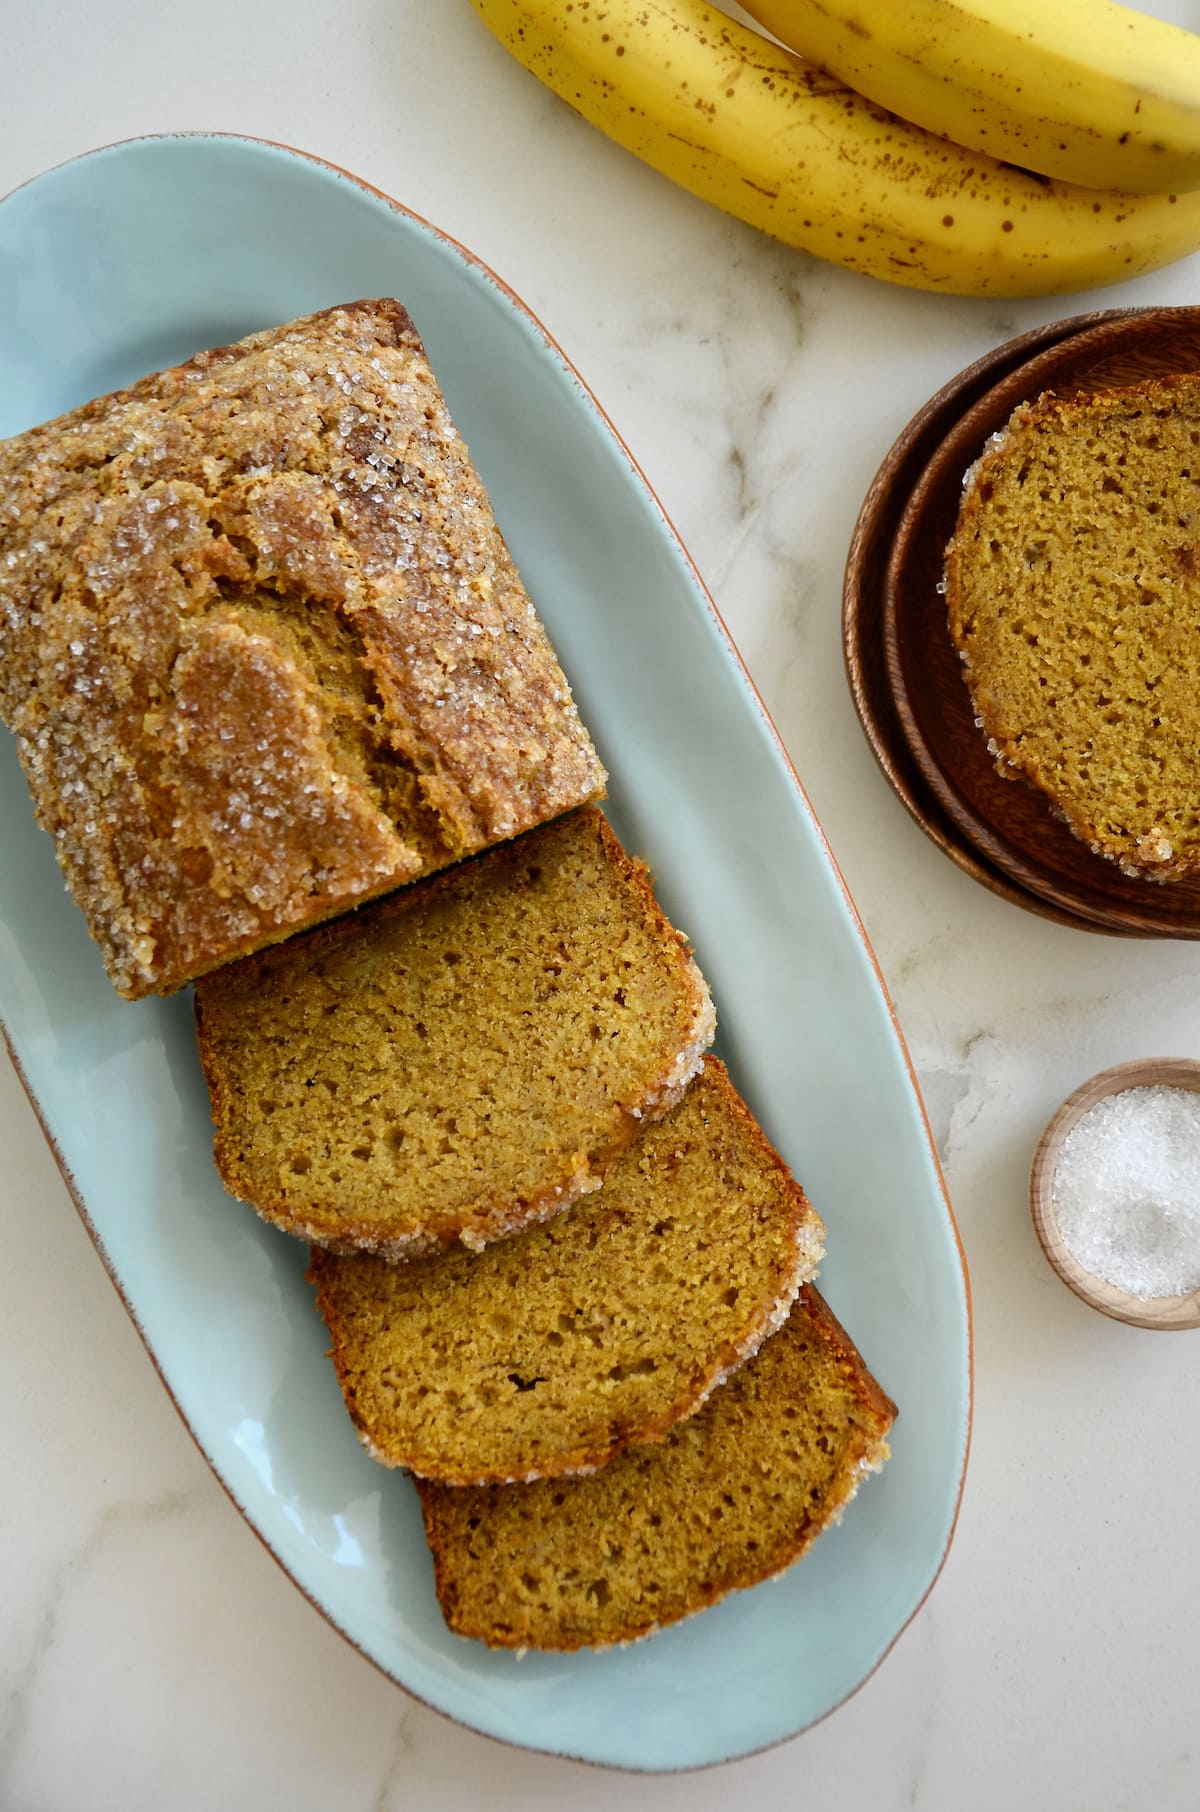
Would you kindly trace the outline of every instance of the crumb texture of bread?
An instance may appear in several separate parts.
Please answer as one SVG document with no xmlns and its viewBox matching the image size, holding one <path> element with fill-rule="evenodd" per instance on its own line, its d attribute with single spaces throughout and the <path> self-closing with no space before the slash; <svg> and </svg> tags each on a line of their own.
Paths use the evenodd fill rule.
<svg viewBox="0 0 1200 1812">
<path fill-rule="evenodd" d="M 822 1224 L 714 1058 L 677 1105 L 613 1163 L 602 1188 L 548 1222 L 473 1254 L 460 1248 L 402 1265 L 314 1250 L 311 1275 L 332 1340 L 332 1355 L 352 1418 L 376 1459 L 462 1485 L 552 1476 L 598 1467 L 628 1442 L 651 1439 L 688 1414 L 779 1325 L 822 1254 Z"/>
<path fill-rule="evenodd" d="M 1020 408 L 968 477 L 958 523 L 945 560 L 950 631 L 962 657 L 976 715 L 1000 771 L 1023 776 L 1041 789 L 1079 837 L 1130 874 L 1167 879 L 1200 871 L 1200 412 L 1200 374 L 1063 399 L 1048 394 Z"/>
<path fill-rule="evenodd" d="M 171 990 L 220 963 L 604 795 L 605 778 L 551 646 L 521 583 L 411 321 L 396 301 L 351 303 L 211 351 L 0 444 L 0 714 L 13 729 L 36 809 L 118 990 L 129 997 Z"/>
<path fill-rule="evenodd" d="M 453 1630 L 496 1647 L 569 1650 L 633 1641 L 787 1568 L 841 1514 L 865 1475 L 883 1465 L 895 1410 L 818 1294 L 806 1284 L 783 1328 L 690 1419 L 680 1422 L 660 1441 L 627 1449 L 600 1470 L 584 1477 L 469 1488 L 417 1480 L 443 1616 Z"/>
<path fill-rule="evenodd" d="M 600 1183 L 604 1171 L 647 1122 L 667 1112 L 699 1069 L 716 1027 L 710 995 L 684 942 L 658 908 L 642 865 L 627 856 L 598 809 L 585 808 L 302 937 L 214 971 L 195 988 L 199 1046 L 212 1101 L 217 1163 L 226 1186 L 267 1218 L 318 1245 L 407 1259 L 458 1238 L 473 1247 L 552 1215 Z"/>
</svg>

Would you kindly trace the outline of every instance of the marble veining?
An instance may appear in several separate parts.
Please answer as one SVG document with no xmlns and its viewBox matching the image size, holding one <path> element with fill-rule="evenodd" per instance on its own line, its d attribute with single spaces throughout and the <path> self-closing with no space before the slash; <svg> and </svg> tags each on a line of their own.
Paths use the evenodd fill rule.
<svg viewBox="0 0 1200 1812">
<path fill-rule="evenodd" d="M 28 1736 L 31 1709 L 38 1697 L 48 1663 L 53 1660 L 64 1617 L 70 1613 L 72 1596 L 115 1538 L 136 1540 L 139 1524 L 152 1525 L 187 1514 L 199 1500 L 200 1486 L 187 1490 L 171 1489 L 143 1502 L 127 1501 L 107 1505 L 95 1518 L 82 1542 L 53 1566 L 39 1584 L 39 1603 L 29 1642 L 24 1654 L 5 1658 L 14 1663 L 12 1685 L 6 1685 L 0 1722 L 0 1786 L 17 1771 L 24 1739 Z"/>
</svg>

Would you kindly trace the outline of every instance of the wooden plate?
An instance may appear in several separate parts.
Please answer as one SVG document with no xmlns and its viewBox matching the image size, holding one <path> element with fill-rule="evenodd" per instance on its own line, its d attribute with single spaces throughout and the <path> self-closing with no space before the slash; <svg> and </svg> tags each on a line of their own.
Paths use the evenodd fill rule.
<svg viewBox="0 0 1200 1812">
<path fill-rule="evenodd" d="M 1032 784 L 999 773 L 978 727 L 937 586 L 942 576 L 944 551 L 957 519 L 963 474 L 1019 403 L 1052 388 L 1059 394 L 1082 394 L 1141 379 L 1200 368 L 1200 307 L 1146 311 L 1111 320 L 1057 343 L 1009 372 L 962 414 L 927 462 L 894 533 L 883 589 L 884 656 L 900 728 L 923 780 L 962 840 L 1016 888 L 1105 931 L 1186 938 L 1200 938 L 1200 878 L 1163 883 L 1128 876 L 1076 837 Z"/>
<path fill-rule="evenodd" d="M 960 869 L 1001 897 L 1039 915 L 1077 929 L 1102 930 L 1090 920 L 1043 899 L 1011 881 L 965 837 L 928 782 L 901 725 L 884 648 L 885 581 L 895 532 L 924 469 L 956 422 L 998 382 L 1042 352 L 1100 324 L 1129 319 L 1135 310 L 1114 310 L 1081 315 L 1046 324 L 985 354 L 944 386 L 910 422 L 886 456 L 864 500 L 851 541 L 843 589 L 843 649 L 850 689 L 865 736 L 886 779 L 917 824 Z"/>
</svg>

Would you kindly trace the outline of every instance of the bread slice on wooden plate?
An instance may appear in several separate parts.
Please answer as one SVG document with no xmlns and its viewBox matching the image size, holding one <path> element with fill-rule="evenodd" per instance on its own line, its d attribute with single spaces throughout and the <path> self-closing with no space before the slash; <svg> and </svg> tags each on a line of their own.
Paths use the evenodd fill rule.
<svg viewBox="0 0 1200 1812">
<path fill-rule="evenodd" d="M 1200 375 L 1192 373 L 1079 396 L 1044 395 L 1019 407 L 969 474 L 955 531 L 947 551 L 945 580 L 950 631 L 962 657 L 978 724 L 1001 773 L 1030 780 L 1077 836 L 1132 876 L 1167 881 L 1200 873 L 1200 785 L 1196 757 L 1200 724 Z"/>
<path fill-rule="evenodd" d="M 367 1448 L 381 1461 L 459 1484 L 565 1474 L 599 1466 L 627 1442 L 651 1439 L 688 1414 L 779 1325 L 821 1256 L 822 1224 L 715 1059 L 710 1058 L 680 1103 L 612 1164 L 602 1189 L 552 1220 L 474 1254 L 459 1248 L 396 1267 L 370 1255 L 340 1256 L 314 1250 L 311 1274 L 332 1339 L 332 1355 L 351 1415 Z"/>
<path fill-rule="evenodd" d="M 644 1125 L 669 1111 L 698 1069 L 716 1028 L 709 992 L 684 942 L 657 907 L 644 867 L 627 856 L 598 810 L 586 808 L 328 926 L 212 973 L 195 990 L 200 1051 L 211 1094 L 217 1163 L 227 1187 L 276 1224 L 331 1250 L 370 1250 L 399 1261 L 459 1239 L 472 1248 L 554 1214 L 591 1189 Z"/>
<path fill-rule="evenodd" d="M 601 796 L 606 779 L 409 317 L 397 301 L 378 298 L 337 307 L 211 350 L 0 444 L 0 715 L 12 727 L 37 811 L 119 993 L 167 992 L 211 968 Z"/>
<path fill-rule="evenodd" d="M 887 1434 L 897 1412 L 816 1290 L 806 1285 L 783 1328 L 691 1418 L 678 1424 L 659 1442 L 628 1448 L 600 1470 L 584 1477 L 467 1489 L 417 1480 L 441 1608 L 451 1629 L 496 1647 L 566 1650 L 600 1648 L 645 1636 L 790 1566 L 843 1511 L 864 1477 L 888 1458 Z"/>
</svg>

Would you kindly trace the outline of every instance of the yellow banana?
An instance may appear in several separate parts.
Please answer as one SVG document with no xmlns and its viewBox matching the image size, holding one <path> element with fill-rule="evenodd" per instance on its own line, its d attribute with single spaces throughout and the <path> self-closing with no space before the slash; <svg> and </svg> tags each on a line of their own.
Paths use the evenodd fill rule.
<svg viewBox="0 0 1200 1812">
<path fill-rule="evenodd" d="M 1070 291 L 1119 281 L 1170 262 L 1200 245 L 1200 194 L 1130 198 L 1030 176 L 907 124 L 700 0 L 470 0 L 477 13 L 513 55 L 595 126 L 686 189 L 788 244 L 857 270 L 910 287 L 973 295 L 1016 296 Z"/>
<path fill-rule="evenodd" d="M 831 71 L 873 101 L 957 143 L 1065 181 L 1141 193 L 1200 189 L 1200 36 L 1107 0 L 743 0 L 749 13 L 792 50 Z"/>
</svg>

